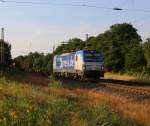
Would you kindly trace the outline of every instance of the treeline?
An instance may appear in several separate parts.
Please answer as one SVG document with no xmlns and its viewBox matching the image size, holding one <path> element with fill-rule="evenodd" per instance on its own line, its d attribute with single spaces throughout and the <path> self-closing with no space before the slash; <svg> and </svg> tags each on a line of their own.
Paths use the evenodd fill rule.
<svg viewBox="0 0 150 126">
<path fill-rule="evenodd" d="M 150 73 L 150 39 L 148 39 L 144 42 L 142 42 L 141 36 L 137 33 L 137 29 L 132 26 L 131 24 L 124 23 L 122 24 L 116 24 L 111 26 L 110 29 L 102 33 L 97 36 L 92 36 L 87 39 L 89 40 L 83 41 L 81 40 L 76 38 L 68 41 L 69 42 L 64 42 L 65 44 L 59 45 L 55 51 L 55 54 L 65 52 L 69 52 L 81 49 L 96 49 L 103 54 L 104 58 L 105 69 L 106 71 L 121 72 L 129 72 L 131 73 L 147 71 L 146 72 Z"/>
<path fill-rule="evenodd" d="M 113 25 L 106 31 L 96 36 L 92 36 L 90 37 L 85 41 L 82 40 L 78 38 L 74 38 L 64 42 L 56 48 L 53 54 L 49 54 L 45 55 L 42 53 L 31 53 L 25 56 L 20 56 L 14 59 L 16 66 L 17 67 L 26 71 L 33 72 L 31 71 L 38 72 L 43 72 L 45 73 L 52 72 L 52 65 L 53 55 L 59 54 L 67 52 L 71 52 L 76 51 L 82 49 L 95 49 L 102 53 L 104 57 L 104 61 L 105 69 L 106 71 L 123 72 L 127 72 L 134 73 L 139 72 L 146 73 L 150 73 L 150 39 L 148 39 L 144 42 L 142 41 L 141 36 L 137 33 L 137 29 L 135 28 L 130 24 L 126 23 L 121 23 L 123 24 L 117 24 Z"/>
<path fill-rule="evenodd" d="M 43 53 L 34 52 L 36 53 L 29 53 L 28 55 L 24 56 L 19 56 L 14 59 L 15 65 L 16 67 L 21 69 L 27 72 L 34 72 L 43 73 L 47 73 L 45 74 L 52 72 L 52 54 L 48 54 L 44 55 Z"/>
</svg>

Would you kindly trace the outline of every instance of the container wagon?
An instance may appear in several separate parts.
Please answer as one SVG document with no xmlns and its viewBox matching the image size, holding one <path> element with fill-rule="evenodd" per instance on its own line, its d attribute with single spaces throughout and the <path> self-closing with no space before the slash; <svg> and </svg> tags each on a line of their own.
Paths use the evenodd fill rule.
<svg viewBox="0 0 150 126">
<path fill-rule="evenodd" d="M 104 62 L 103 57 L 98 51 L 94 50 L 81 50 L 74 52 L 70 53 L 66 53 L 59 55 L 55 55 L 53 61 L 53 74 L 56 76 L 75 78 L 93 78 L 97 79 L 101 77 L 104 77 Z"/>
</svg>

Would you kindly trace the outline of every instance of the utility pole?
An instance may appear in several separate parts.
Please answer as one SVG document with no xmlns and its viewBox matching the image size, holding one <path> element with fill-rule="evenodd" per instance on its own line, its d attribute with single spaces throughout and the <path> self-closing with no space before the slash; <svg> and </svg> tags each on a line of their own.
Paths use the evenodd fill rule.
<svg viewBox="0 0 150 126">
<path fill-rule="evenodd" d="M 53 46 L 52 54 L 53 52 L 54 54 L 55 48 L 55 46 Z"/>
<path fill-rule="evenodd" d="M 85 49 L 91 50 L 89 49 L 91 49 L 91 45 L 88 41 L 89 37 L 89 34 L 86 34 L 86 38 L 85 43 L 86 41 L 86 45 Z"/>
<path fill-rule="evenodd" d="M 4 45 L 4 28 L 1 28 L 1 35 L 0 46 L 0 50 L 1 58 L 0 56 L 1 59 L 0 72 L 1 77 L 3 74 L 3 66 L 2 66 L 5 62 L 5 58 L 4 54 L 5 56 L 4 50 L 5 52 Z"/>
<path fill-rule="evenodd" d="M 2 28 L 1 31 L 1 38 L 4 42 L 4 28 Z"/>
<path fill-rule="evenodd" d="M 5 62 L 5 58 L 4 53 L 5 55 L 4 50 L 5 52 L 4 45 L 4 28 L 1 28 L 1 65 Z"/>
<path fill-rule="evenodd" d="M 88 41 L 89 35 L 90 34 L 86 34 L 86 41 Z"/>
</svg>

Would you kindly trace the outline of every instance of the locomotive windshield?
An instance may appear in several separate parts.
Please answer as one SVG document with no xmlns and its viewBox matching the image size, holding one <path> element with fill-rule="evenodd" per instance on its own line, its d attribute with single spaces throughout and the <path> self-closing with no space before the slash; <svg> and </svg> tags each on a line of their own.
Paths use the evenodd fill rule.
<svg viewBox="0 0 150 126">
<path fill-rule="evenodd" d="M 102 55 L 96 52 L 89 52 L 91 51 L 84 53 L 84 61 L 87 62 L 103 62 L 103 58 Z"/>
</svg>

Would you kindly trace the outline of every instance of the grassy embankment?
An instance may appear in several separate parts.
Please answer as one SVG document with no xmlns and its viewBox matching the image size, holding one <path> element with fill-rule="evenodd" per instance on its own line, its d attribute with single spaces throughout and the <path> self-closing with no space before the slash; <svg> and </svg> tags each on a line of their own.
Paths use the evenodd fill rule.
<svg viewBox="0 0 150 126">
<path fill-rule="evenodd" d="M 62 87 L 61 82 L 57 81 L 52 78 L 48 86 L 37 86 L 29 84 L 27 80 L 22 83 L 15 81 L 10 81 L 4 77 L 0 77 L 0 125 L 5 126 L 25 126 L 29 125 L 44 126 L 48 125 L 53 126 L 142 126 L 150 124 L 149 116 L 150 108 L 149 104 L 137 103 L 131 100 L 127 99 L 123 99 L 120 97 L 102 93 L 96 93 L 89 90 L 79 89 L 70 90 Z M 30 79 L 25 74 L 23 79 Z M 17 78 L 20 79 L 21 76 Z M 42 81 L 40 77 L 41 83 Z"/>
<path fill-rule="evenodd" d="M 116 73 L 109 72 L 105 73 L 105 79 L 109 79 L 120 80 L 124 80 L 135 81 L 146 82 L 150 82 L 150 75 L 142 73 L 133 74 L 121 73 Z"/>
</svg>

